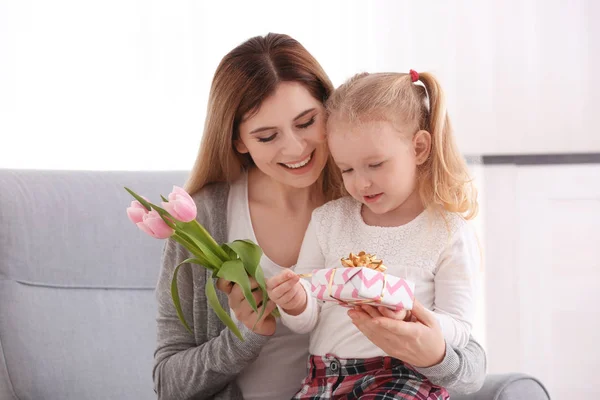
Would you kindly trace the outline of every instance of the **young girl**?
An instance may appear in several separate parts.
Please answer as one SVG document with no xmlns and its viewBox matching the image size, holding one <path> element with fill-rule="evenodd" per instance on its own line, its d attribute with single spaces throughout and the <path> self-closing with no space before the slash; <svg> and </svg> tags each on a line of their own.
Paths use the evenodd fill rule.
<svg viewBox="0 0 600 400">
<path fill-rule="evenodd" d="M 474 310 L 476 274 L 479 269 L 480 255 L 476 236 L 466 221 L 477 214 L 476 192 L 472 184 L 465 163 L 455 144 L 441 87 L 431 74 L 405 73 L 358 74 L 337 89 L 327 103 L 329 116 L 327 126 L 329 148 L 342 174 L 345 188 L 350 195 L 327 203 L 314 211 L 303 242 L 295 274 L 309 273 L 315 269 L 341 267 L 340 258 L 362 250 L 375 254 L 385 262 L 388 274 L 407 279 L 415 283 L 415 298 L 433 314 L 439 323 L 447 343 L 456 347 L 465 346 L 469 339 Z M 309 373 L 295 399 L 334 398 L 361 398 L 444 399 L 449 397 L 445 389 L 430 383 L 415 367 L 389 356 L 354 326 L 347 309 L 333 302 L 319 302 L 311 296 L 309 285 L 288 270 L 268 281 L 269 295 L 281 310 L 283 323 L 296 332 L 311 332 L 310 345 Z M 374 317 L 405 319 L 406 312 L 394 312 L 386 308 L 366 306 L 366 310 Z"/>
</svg>

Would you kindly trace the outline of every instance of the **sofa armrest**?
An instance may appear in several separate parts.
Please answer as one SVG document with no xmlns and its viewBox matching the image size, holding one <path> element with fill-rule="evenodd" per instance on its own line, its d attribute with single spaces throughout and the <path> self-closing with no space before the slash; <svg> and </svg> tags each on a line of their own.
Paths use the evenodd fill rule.
<svg viewBox="0 0 600 400">
<path fill-rule="evenodd" d="M 451 396 L 451 400 L 550 400 L 550 395 L 542 383 L 537 379 L 529 375 L 517 373 L 512 373 L 508 374 L 492 374 L 487 376 L 484 384 L 480 391 L 469 395 Z"/>
</svg>

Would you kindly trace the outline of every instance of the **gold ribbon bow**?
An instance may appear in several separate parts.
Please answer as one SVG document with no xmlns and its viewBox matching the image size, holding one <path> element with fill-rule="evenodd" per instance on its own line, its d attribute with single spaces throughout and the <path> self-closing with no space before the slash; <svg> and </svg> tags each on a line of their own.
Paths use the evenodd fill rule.
<svg viewBox="0 0 600 400">
<path fill-rule="evenodd" d="M 385 278 L 385 272 L 387 268 L 383 263 L 383 261 L 377 258 L 375 255 L 366 253 L 365 251 L 360 251 L 357 256 L 350 252 L 349 257 L 345 258 L 341 258 L 341 263 L 343 267 L 353 268 L 358 267 L 365 267 L 383 273 Z M 306 274 L 298 274 L 299 277 L 304 278 L 312 277 L 312 273 L 308 273 Z"/>
<path fill-rule="evenodd" d="M 385 272 L 387 268 L 383 263 L 383 261 L 377 258 L 375 255 L 366 253 L 365 251 L 360 251 L 357 256 L 350 252 L 349 257 L 345 258 L 341 258 L 341 262 L 342 266 L 351 268 L 358 267 L 364 267 L 372 269 L 381 272 Z"/>
</svg>

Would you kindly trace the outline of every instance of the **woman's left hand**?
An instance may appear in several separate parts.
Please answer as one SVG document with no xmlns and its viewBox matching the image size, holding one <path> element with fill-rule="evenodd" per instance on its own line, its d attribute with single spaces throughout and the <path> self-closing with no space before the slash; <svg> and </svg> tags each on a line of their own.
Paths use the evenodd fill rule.
<svg viewBox="0 0 600 400">
<path fill-rule="evenodd" d="M 438 364 L 444 359 L 446 344 L 438 322 L 434 315 L 423 307 L 419 302 L 415 300 L 409 321 L 396 319 L 395 313 L 384 307 L 376 307 L 365 305 L 349 310 L 348 314 L 354 324 L 366 337 L 390 356 L 399 359 L 416 367 L 430 367 Z"/>
</svg>

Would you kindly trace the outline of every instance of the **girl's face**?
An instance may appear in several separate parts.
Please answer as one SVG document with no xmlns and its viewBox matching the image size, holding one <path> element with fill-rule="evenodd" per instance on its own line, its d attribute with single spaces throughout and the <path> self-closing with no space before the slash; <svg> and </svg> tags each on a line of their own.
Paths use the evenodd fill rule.
<svg viewBox="0 0 600 400">
<path fill-rule="evenodd" d="M 388 217 L 400 216 L 406 208 L 412 211 L 419 208 L 420 201 L 418 193 L 417 168 L 428 158 L 430 145 L 430 137 L 428 132 L 420 131 L 413 135 L 405 132 L 400 132 L 388 121 L 373 121 L 352 125 L 331 117 L 328 126 L 328 142 L 331 153 L 342 174 L 345 187 L 351 196 L 368 207 L 362 211 L 365 219 L 369 213 L 374 217 L 370 220 L 382 220 Z"/>
<path fill-rule="evenodd" d="M 235 141 L 236 150 L 241 153 L 248 153 L 260 171 L 283 184 L 298 188 L 309 187 L 317 181 L 327 162 L 328 153 L 325 137 L 325 115 L 323 104 L 314 98 L 302 84 L 295 82 L 281 82 L 274 93 L 260 105 L 258 112 L 243 120 L 239 127 L 240 138 Z"/>
</svg>

